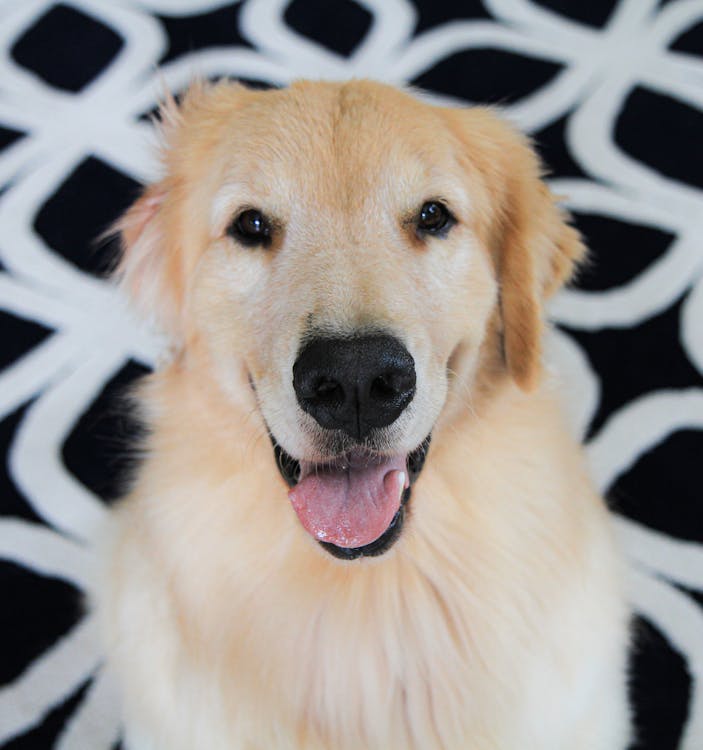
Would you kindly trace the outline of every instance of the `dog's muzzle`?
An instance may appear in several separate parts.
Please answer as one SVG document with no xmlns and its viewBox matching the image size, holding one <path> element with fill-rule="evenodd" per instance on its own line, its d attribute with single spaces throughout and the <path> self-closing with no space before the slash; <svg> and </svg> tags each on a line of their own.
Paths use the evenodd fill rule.
<svg viewBox="0 0 703 750">
<path fill-rule="evenodd" d="M 321 429 L 329 459 L 315 462 L 292 457 L 272 438 L 277 464 L 288 485 L 291 503 L 303 527 L 331 554 L 344 559 L 352 559 L 367 555 L 378 555 L 390 548 L 400 534 L 411 492 L 411 487 L 422 467 L 429 443 L 429 437 L 411 454 L 395 454 L 380 449 L 386 429 L 397 420 L 414 398 L 416 386 L 415 362 L 407 349 L 396 337 L 381 332 L 343 337 L 308 337 L 293 366 L 293 385 L 300 408 L 313 418 Z"/>
</svg>

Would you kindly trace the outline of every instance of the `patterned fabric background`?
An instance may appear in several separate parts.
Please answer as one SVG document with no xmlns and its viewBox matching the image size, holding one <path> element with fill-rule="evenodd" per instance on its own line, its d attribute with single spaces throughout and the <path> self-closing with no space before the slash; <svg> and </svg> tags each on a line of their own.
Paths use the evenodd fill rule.
<svg viewBox="0 0 703 750">
<path fill-rule="evenodd" d="M 596 481 L 610 501 L 629 564 L 629 588 L 636 613 L 632 687 L 638 750 L 703 749 L 703 515 L 700 508 L 703 447 L 703 3 L 699 0 L 591 0 L 579 3 L 560 0 L 277 0 L 66 0 L 4 0 L 0 10 L 0 441 L 5 457 L 0 476 L 0 747 L 10 749 L 108 750 L 118 745 L 120 732 L 113 688 L 102 675 L 93 619 L 80 608 L 94 565 L 93 535 L 133 458 L 129 451 L 130 420 L 118 398 L 125 386 L 155 363 L 160 339 L 137 323 L 103 275 L 115 248 L 95 246 L 94 240 L 138 194 L 138 185 L 157 175 L 150 118 L 164 85 L 178 93 L 196 73 L 207 78 L 234 77 L 260 85 L 283 85 L 297 77 L 372 77 L 423 88 L 438 102 L 499 102 L 509 117 L 533 136 L 551 169 L 553 190 L 565 196 L 592 249 L 592 265 L 552 305 L 551 356 L 565 373 L 575 428 L 584 439 Z"/>
</svg>

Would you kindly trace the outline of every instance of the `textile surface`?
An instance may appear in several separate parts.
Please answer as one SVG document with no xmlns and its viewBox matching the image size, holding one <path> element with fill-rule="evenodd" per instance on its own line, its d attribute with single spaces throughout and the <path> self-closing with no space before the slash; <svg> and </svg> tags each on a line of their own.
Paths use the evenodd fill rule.
<svg viewBox="0 0 703 750">
<path fill-rule="evenodd" d="M 129 447 L 134 426 L 119 397 L 126 387 L 155 364 L 162 342 L 135 319 L 106 276 L 115 247 L 93 242 L 158 173 L 150 118 L 166 86 L 178 94 L 194 76 L 238 78 L 256 85 L 281 86 L 298 77 L 331 78 L 370 77 L 423 89 L 434 101 L 458 104 L 491 102 L 533 137 L 550 170 L 550 185 L 565 201 L 591 248 L 591 264 L 551 305 L 550 356 L 564 374 L 574 428 L 583 440 L 597 484 L 609 501 L 628 563 L 628 588 L 635 612 L 631 694 L 640 750 L 703 749 L 703 521 L 701 487 L 703 448 L 703 6 L 702 0 L 593 0 L 585 4 L 560 0 L 214 0 L 4 1 L 0 5 L 0 441 L 4 457 L 0 475 L 0 743 L 2 749 L 108 750 L 119 745 L 120 731 L 114 687 L 103 674 L 93 618 L 80 605 L 94 569 L 94 535 L 134 459 Z"/>
</svg>

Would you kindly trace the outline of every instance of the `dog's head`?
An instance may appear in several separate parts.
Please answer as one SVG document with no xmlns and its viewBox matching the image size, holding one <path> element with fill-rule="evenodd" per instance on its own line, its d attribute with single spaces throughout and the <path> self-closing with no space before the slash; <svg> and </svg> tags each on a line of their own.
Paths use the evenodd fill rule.
<svg viewBox="0 0 703 750">
<path fill-rule="evenodd" d="M 584 249 L 541 179 L 540 164 L 524 138 L 486 109 L 455 110 L 429 106 L 402 92 L 377 83 L 359 81 L 340 84 L 301 82 L 281 91 L 255 92 L 233 84 L 193 87 L 179 108 L 170 103 L 163 112 L 165 176 L 142 196 L 121 222 L 125 251 L 120 268 L 126 284 L 143 307 L 156 314 L 194 370 L 216 377 L 227 409 L 258 409 L 272 442 L 271 471 L 280 470 L 301 523 L 332 554 L 348 558 L 384 552 L 398 536 L 412 483 L 421 469 L 433 429 L 467 407 L 473 391 L 507 377 L 527 391 L 539 382 L 543 300 L 564 282 Z"/>
</svg>

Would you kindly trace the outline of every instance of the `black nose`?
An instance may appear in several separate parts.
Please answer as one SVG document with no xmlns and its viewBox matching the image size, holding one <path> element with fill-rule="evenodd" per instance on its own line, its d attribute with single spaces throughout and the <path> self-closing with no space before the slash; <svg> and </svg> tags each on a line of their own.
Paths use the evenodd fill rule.
<svg viewBox="0 0 703 750">
<path fill-rule="evenodd" d="M 358 439 L 363 439 L 375 428 L 385 427 L 393 422 L 411 402 L 415 392 L 416 378 L 413 358 L 401 342 L 392 336 L 377 334 L 350 338 L 318 338 L 307 344 L 300 353 L 293 367 L 293 384 L 301 408 L 312 416 L 322 427 L 341 430 Z"/>
</svg>

